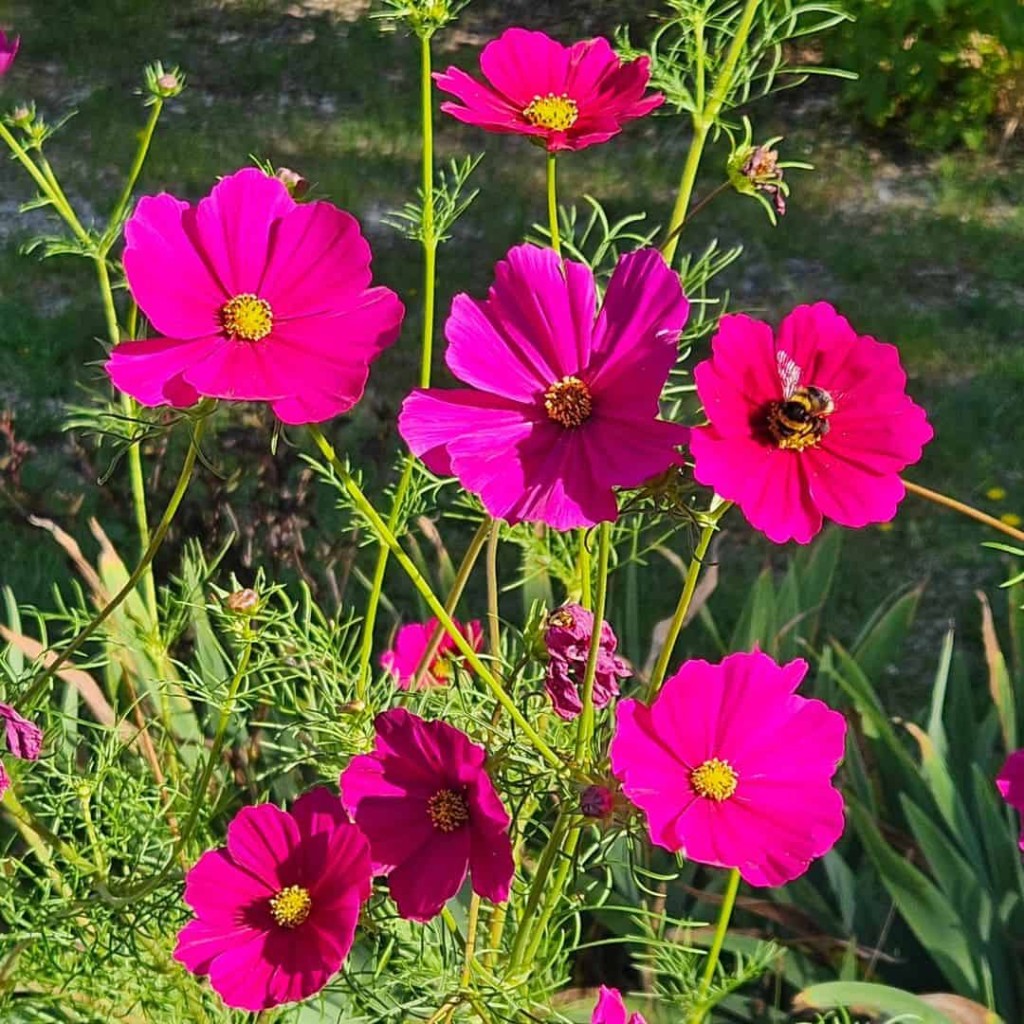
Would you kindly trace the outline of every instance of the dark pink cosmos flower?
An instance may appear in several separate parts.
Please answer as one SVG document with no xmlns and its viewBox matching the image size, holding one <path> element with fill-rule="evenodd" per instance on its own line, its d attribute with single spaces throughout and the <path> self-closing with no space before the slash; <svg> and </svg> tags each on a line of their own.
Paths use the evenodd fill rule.
<svg viewBox="0 0 1024 1024">
<path fill-rule="evenodd" d="M 0 720 L 3 724 L 5 741 L 8 752 L 17 758 L 33 761 L 38 759 L 42 745 L 42 731 L 36 724 L 23 717 L 10 705 L 0 703 Z M 2 763 L 0 763 L 0 797 L 10 785 L 10 779 Z"/>
<path fill-rule="evenodd" d="M 594 614 L 578 604 L 570 603 L 559 608 L 548 617 L 544 638 L 549 658 L 545 676 L 545 688 L 557 714 L 564 719 L 572 720 L 582 712 L 582 687 L 585 677 L 594 622 Z M 619 693 L 618 680 L 631 676 L 632 672 L 627 662 L 615 654 L 617 639 L 609 624 L 603 620 L 599 640 L 599 650 L 593 686 L 593 703 L 595 708 L 604 708 Z"/>
<path fill-rule="evenodd" d="M 105 368 L 116 386 L 147 406 L 191 406 L 202 396 L 231 400 L 268 402 L 281 420 L 294 424 L 324 421 L 350 409 L 363 394 L 370 362 L 398 336 L 404 310 L 395 293 L 384 287 L 371 287 L 370 250 L 354 217 L 324 201 L 297 205 L 282 182 L 250 167 L 225 178 L 195 208 L 166 194 L 141 199 L 126 227 L 125 271 L 133 297 L 162 338 L 123 342 L 115 347 Z"/>
<path fill-rule="evenodd" d="M 776 336 L 767 324 L 743 315 L 724 316 L 712 344 L 713 357 L 698 364 L 693 375 L 710 424 L 693 430 L 690 446 L 696 479 L 739 505 L 749 522 L 775 542 L 809 542 L 822 526 L 824 516 L 850 528 L 891 520 L 905 492 L 899 473 L 917 460 L 933 433 L 923 410 L 906 395 L 906 378 L 895 347 L 855 333 L 847 321 L 826 303 L 798 307 L 783 320 Z"/>
<path fill-rule="evenodd" d="M 17 54 L 20 44 L 20 37 L 16 36 L 9 36 L 2 30 L 0 30 L 0 77 L 2 77 L 9 69 L 13 63 Z"/>
<path fill-rule="evenodd" d="M 610 747 L 611 766 L 627 797 L 645 812 L 652 841 L 693 861 L 739 870 L 746 882 L 758 886 L 779 886 L 803 874 L 812 859 L 822 856 L 836 843 L 844 828 L 843 798 L 831 781 L 844 752 L 846 725 L 844 718 L 820 701 L 797 696 L 794 692 L 808 669 L 800 658 L 782 666 L 761 652 L 731 654 L 715 665 L 700 660 L 688 661 L 665 685 L 651 707 L 630 699 L 619 704 L 617 728 Z"/>
<path fill-rule="evenodd" d="M 510 522 L 537 521 L 562 530 L 617 518 L 615 487 L 635 488 L 673 464 L 689 430 L 658 419 L 660 394 L 676 358 L 679 335 L 687 319 L 688 305 L 678 278 L 656 250 L 642 250 L 621 257 L 598 312 L 594 276 L 584 264 L 561 260 L 552 250 L 524 244 L 512 249 L 497 267 L 494 285 L 483 302 L 462 294 L 455 297 L 446 326 L 448 366 L 469 388 L 416 390 L 404 401 L 398 428 L 414 453 L 436 474 L 457 476 L 465 488 L 479 495 L 490 515 Z"/>
<path fill-rule="evenodd" d="M 415 679 L 417 670 L 438 624 L 438 620 L 433 618 L 424 623 L 410 623 L 400 628 L 391 649 L 383 653 L 380 660 L 381 666 L 395 677 L 396 685 L 403 690 L 409 689 Z M 421 687 L 446 685 L 452 679 L 454 662 L 460 657 L 452 637 L 444 632 L 434 657 L 423 676 Z M 464 625 L 454 619 L 452 620 L 476 651 L 480 649 L 483 638 L 480 622 L 475 620 Z"/>
<path fill-rule="evenodd" d="M 242 808 L 228 827 L 226 848 L 207 851 L 186 875 L 185 900 L 197 916 L 180 931 L 174 955 L 192 974 L 209 975 L 211 984 L 228 1006 L 253 1012 L 306 998 L 324 987 L 341 966 L 352 945 L 360 909 L 371 893 L 372 879 L 369 845 L 360 830 L 349 821 L 340 799 L 322 786 L 299 797 L 289 814 L 270 804 Z"/>
<path fill-rule="evenodd" d="M 638 1012 L 629 1014 L 620 991 L 601 985 L 599 992 L 599 997 L 592 1016 L 591 1024 L 646 1024 L 646 1019 Z"/>
<path fill-rule="evenodd" d="M 999 791 L 1004 800 L 1024 818 L 1024 750 L 1019 750 L 1010 754 L 997 777 L 996 784 Z M 1019 842 L 1020 849 L 1024 851 L 1024 820 L 1022 820 L 1021 831 Z"/>
<path fill-rule="evenodd" d="M 496 903 L 507 899 L 514 869 L 508 828 L 511 821 L 484 767 L 487 752 L 459 730 L 441 721 L 426 721 L 401 707 L 380 714 L 375 718 L 376 740 L 373 753 L 355 756 L 340 777 L 346 807 L 370 841 L 375 873 L 388 875 L 390 892 L 402 917 L 422 922 L 433 918 L 458 891 L 469 872 L 474 892 Z"/>
<path fill-rule="evenodd" d="M 650 61 L 645 56 L 624 64 L 605 38 L 595 38 L 566 47 L 542 33 L 512 27 L 484 47 L 479 63 L 488 86 L 455 67 L 434 75 L 438 87 L 462 102 L 444 102 L 440 109 L 459 120 L 494 132 L 520 134 L 533 138 L 550 152 L 581 149 L 606 141 L 620 132 L 624 123 L 645 116 L 665 101 L 660 92 L 645 96 L 650 77 Z"/>
</svg>

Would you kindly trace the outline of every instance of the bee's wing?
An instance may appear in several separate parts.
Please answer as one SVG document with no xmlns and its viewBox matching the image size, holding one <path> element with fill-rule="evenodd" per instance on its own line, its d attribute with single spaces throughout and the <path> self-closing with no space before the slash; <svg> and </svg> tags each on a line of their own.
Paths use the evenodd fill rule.
<svg viewBox="0 0 1024 1024">
<path fill-rule="evenodd" d="M 790 399 L 798 388 L 801 374 L 800 368 L 790 356 L 785 351 L 777 351 L 776 356 L 777 367 L 783 390 L 783 395 L 786 400 Z"/>
</svg>

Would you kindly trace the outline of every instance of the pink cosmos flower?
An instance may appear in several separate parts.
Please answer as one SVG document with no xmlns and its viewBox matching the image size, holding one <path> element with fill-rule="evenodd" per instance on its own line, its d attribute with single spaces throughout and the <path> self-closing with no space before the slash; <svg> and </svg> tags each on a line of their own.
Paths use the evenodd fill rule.
<svg viewBox="0 0 1024 1024">
<path fill-rule="evenodd" d="M 545 676 L 545 688 L 556 713 L 565 720 L 572 720 L 582 712 L 582 687 L 585 677 L 594 623 L 594 614 L 578 604 L 570 603 L 559 608 L 548 617 L 545 638 L 549 659 Z M 619 692 L 618 679 L 631 677 L 632 672 L 627 662 L 615 654 L 617 639 L 609 624 L 603 620 L 599 640 L 599 649 L 593 687 L 593 703 L 595 708 L 604 708 Z"/>
<path fill-rule="evenodd" d="M 678 338 L 687 319 L 688 305 L 678 278 L 656 250 L 642 250 L 621 257 L 598 313 L 593 273 L 584 264 L 561 260 L 552 250 L 525 244 L 512 249 L 498 267 L 488 298 L 480 302 L 464 294 L 455 297 L 446 327 L 448 367 L 470 388 L 416 390 L 404 401 L 398 428 L 414 453 L 436 474 L 457 476 L 465 488 L 479 495 L 491 515 L 509 522 L 538 521 L 562 530 L 617 518 L 615 487 L 637 487 L 672 464 L 689 434 L 686 428 L 658 420 L 660 394 L 676 358 Z"/>
<path fill-rule="evenodd" d="M 511 821 L 484 767 L 487 752 L 459 730 L 441 721 L 426 721 L 401 707 L 380 714 L 375 718 L 376 741 L 373 753 L 354 757 L 340 778 L 346 807 L 370 841 L 375 873 L 388 875 L 390 892 L 402 917 L 418 921 L 430 920 L 458 892 L 469 871 L 474 892 L 496 903 L 507 900 L 514 868 L 508 828 Z"/>
<path fill-rule="evenodd" d="M 115 385 L 145 405 L 191 406 L 201 397 L 269 402 L 281 421 L 296 424 L 323 421 L 348 410 L 362 397 L 370 362 L 398 336 L 404 310 L 395 293 L 384 287 L 370 287 L 370 250 L 353 216 L 323 201 L 297 205 L 282 182 L 250 167 L 221 180 L 195 208 L 166 194 L 141 199 L 126 227 L 125 272 L 134 298 L 162 338 L 123 342 L 115 347 L 105 367 Z"/>
<path fill-rule="evenodd" d="M 17 54 L 20 44 L 20 37 L 16 36 L 7 36 L 3 30 L 0 30 L 0 76 L 4 76 L 13 63 Z"/>
<path fill-rule="evenodd" d="M 10 705 L 0 703 L 0 720 L 3 724 L 5 741 L 8 752 L 17 758 L 33 761 L 38 759 L 42 745 L 42 731 L 36 724 L 23 717 Z M 0 797 L 10 785 L 10 779 L 2 763 L 0 763 Z"/>
<path fill-rule="evenodd" d="M 418 668 L 438 624 L 436 617 L 424 623 L 410 623 L 400 628 L 391 649 L 383 653 L 380 660 L 381 666 L 395 677 L 396 685 L 403 690 L 410 689 Z M 433 659 L 425 672 L 421 683 L 422 687 L 447 685 L 453 674 L 453 663 L 460 657 L 452 637 L 444 633 Z M 475 650 L 479 650 L 484 640 L 480 622 L 475 620 L 463 626 L 458 620 L 452 620 Z"/>
<path fill-rule="evenodd" d="M 289 814 L 270 804 L 242 808 L 228 827 L 226 848 L 207 851 L 187 874 L 184 898 L 197 916 L 180 931 L 174 955 L 192 974 L 210 976 L 210 983 L 228 1006 L 255 1012 L 285 1003 L 302 1000 L 323 988 L 340 968 L 352 945 L 360 909 L 371 893 L 372 879 L 369 845 L 360 830 L 349 821 L 340 799 L 322 786 L 299 797 Z"/>
<path fill-rule="evenodd" d="M 776 887 L 803 874 L 811 861 L 830 850 L 844 830 L 843 798 L 831 781 L 844 752 L 846 725 L 844 718 L 820 701 L 797 696 L 794 692 L 808 669 L 800 658 L 782 666 L 761 652 L 731 654 L 716 666 L 700 660 L 689 661 L 667 682 L 651 707 L 630 699 L 619 704 L 617 728 L 610 747 L 611 766 L 628 798 L 645 812 L 652 841 L 693 861 L 737 869 L 749 884 Z"/>
<path fill-rule="evenodd" d="M 629 1014 L 620 991 L 601 985 L 599 993 L 599 997 L 592 1016 L 591 1024 L 646 1024 L 645 1018 L 638 1012 Z"/>
<path fill-rule="evenodd" d="M 721 496 L 737 503 L 751 524 L 779 544 L 791 539 L 806 544 L 821 529 L 824 516 L 851 528 L 891 520 L 905 492 L 899 473 L 920 458 L 923 446 L 934 435 L 923 411 L 906 394 L 906 378 L 895 347 L 858 335 L 830 305 L 821 303 L 798 307 L 783 320 L 775 337 L 767 324 L 743 315 L 724 316 L 712 344 L 713 357 L 698 364 L 693 375 L 710 424 L 692 431 L 691 446 L 697 480 L 714 488 Z"/>
<path fill-rule="evenodd" d="M 490 85 L 484 85 L 455 66 L 433 76 L 441 90 L 455 96 L 462 103 L 444 102 L 440 109 L 459 120 L 494 132 L 527 135 L 546 147 L 547 151 L 578 150 L 606 141 L 620 132 L 624 123 L 646 115 L 665 102 L 661 93 L 644 96 L 650 77 L 650 60 L 645 56 L 624 64 L 604 37 L 564 46 L 542 32 L 511 28 L 485 46 L 480 57 L 480 69 Z"/>
<path fill-rule="evenodd" d="M 1024 748 L 1010 754 L 997 777 L 996 784 L 999 791 L 1004 800 L 1024 818 Z M 1021 831 L 1019 842 L 1020 849 L 1024 851 L 1024 820 L 1022 820 Z"/>
</svg>

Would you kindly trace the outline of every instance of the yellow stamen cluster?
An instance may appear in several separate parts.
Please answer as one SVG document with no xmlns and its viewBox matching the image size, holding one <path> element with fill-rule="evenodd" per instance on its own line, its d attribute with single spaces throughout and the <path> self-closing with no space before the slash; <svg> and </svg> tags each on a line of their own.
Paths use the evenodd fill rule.
<svg viewBox="0 0 1024 1024">
<path fill-rule="evenodd" d="M 271 332 L 273 325 L 273 313 L 269 302 L 250 293 L 241 293 L 233 298 L 223 306 L 220 312 L 221 325 L 225 333 L 231 338 L 255 342 L 263 339 Z"/>
<path fill-rule="evenodd" d="M 305 922 L 311 912 L 311 897 L 309 891 L 303 887 L 296 885 L 290 885 L 278 892 L 270 901 L 271 913 L 277 925 L 287 928 L 294 928 Z"/>
<path fill-rule="evenodd" d="M 728 761 L 717 758 L 710 758 L 691 771 L 690 781 L 695 791 L 702 797 L 721 802 L 731 797 L 735 792 L 738 782 L 738 775 Z"/>
<path fill-rule="evenodd" d="M 445 833 L 451 833 L 467 823 L 469 819 L 469 809 L 465 798 L 462 794 L 450 789 L 441 789 L 428 800 L 427 807 L 432 824 L 438 830 Z"/>
<path fill-rule="evenodd" d="M 552 384 L 544 394 L 544 405 L 549 418 L 560 425 L 570 429 L 579 427 L 590 418 L 593 410 L 592 396 L 587 384 L 575 376 L 569 375 Z"/>
<path fill-rule="evenodd" d="M 531 125 L 554 131 L 565 131 L 572 127 L 579 118 L 578 104 L 566 94 L 557 95 L 551 92 L 544 96 L 536 95 L 531 102 L 523 111 L 523 115 Z"/>
</svg>

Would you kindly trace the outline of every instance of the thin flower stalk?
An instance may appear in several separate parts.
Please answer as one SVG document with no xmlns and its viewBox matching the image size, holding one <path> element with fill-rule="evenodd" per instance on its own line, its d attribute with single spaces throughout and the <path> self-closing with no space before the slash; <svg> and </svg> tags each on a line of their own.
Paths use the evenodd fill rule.
<svg viewBox="0 0 1024 1024">
<path fill-rule="evenodd" d="M 903 484 L 907 491 L 941 506 L 956 512 L 1003 533 L 1020 542 L 1024 542 L 1024 532 L 1001 520 L 985 513 L 965 503 L 918 484 L 911 482 L 905 478 L 901 478 Z"/>
<path fill-rule="evenodd" d="M 695 1003 L 695 1009 L 687 1024 L 704 1024 L 708 1008 L 704 1003 L 710 990 L 728 929 L 740 882 L 740 873 L 738 869 L 732 869 L 729 874 L 712 943 L 708 953 Z"/>
<path fill-rule="evenodd" d="M 563 769 L 563 762 L 528 721 L 498 680 L 480 659 L 469 642 L 455 624 L 418 569 L 402 548 L 381 517 L 373 507 L 318 426 L 310 424 L 309 429 L 314 441 L 337 475 L 341 484 L 357 509 L 367 520 L 382 543 L 386 544 L 432 612 L 442 624 L 467 662 L 550 766 L 556 769 Z"/>
<path fill-rule="evenodd" d="M 561 256 L 561 244 L 558 217 L 557 190 L 557 153 L 549 151 L 547 155 L 546 166 L 547 198 L 549 227 L 552 247 L 557 254 Z"/>
<path fill-rule="evenodd" d="M 592 742 L 594 730 L 594 684 L 601 645 L 602 625 L 604 620 L 607 598 L 611 524 L 602 522 L 599 532 L 599 550 L 597 583 L 593 625 L 588 656 L 582 688 L 582 711 L 579 718 L 575 752 L 575 762 L 584 766 L 589 765 L 593 759 Z"/>
</svg>

